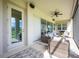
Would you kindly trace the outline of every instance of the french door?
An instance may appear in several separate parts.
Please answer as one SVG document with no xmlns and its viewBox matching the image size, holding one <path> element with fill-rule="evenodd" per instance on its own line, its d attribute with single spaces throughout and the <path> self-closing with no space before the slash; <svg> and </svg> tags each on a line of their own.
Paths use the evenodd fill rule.
<svg viewBox="0 0 79 59">
<path fill-rule="evenodd" d="M 23 33 L 24 35 L 23 31 L 24 27 L 23 16 L 23 10 L 20 8 L 19 8 L 16 6 L 9 4 L 8 7 L 8 11 L 9 17 L 8 15 L 9 19 L 9 46 L 12 47 L 18 46 L 20 43 L 22 46 L 23 42 Z"/>
</svg>

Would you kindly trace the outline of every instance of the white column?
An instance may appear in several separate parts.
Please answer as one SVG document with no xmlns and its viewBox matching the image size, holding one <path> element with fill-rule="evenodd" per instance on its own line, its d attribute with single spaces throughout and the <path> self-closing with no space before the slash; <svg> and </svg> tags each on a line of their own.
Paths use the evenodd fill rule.
<svg viewBox="0 0 79 59">
<path fill-rule="evenodd" d="M 2 49 L 3 51 L 2 47 L 3 49 L 2 44 L 2 16 L 3 18 L 2 13 L 2 0 L 0 0 L 0 55 L 2 55 Z"/>
<path fill-rule="evenodd" d="M 8 11 L 7 4 L 8 0 L 2 0 L 2 4 L 3 2 L 2 7 L 3 8 L 2 11 L 3 11 L 2 16 L 2 36 L 3 48 L 3 53 L 4 55 L 7 51 L 8 45 L 8 18 L 7 9 Z"/>
</svg>

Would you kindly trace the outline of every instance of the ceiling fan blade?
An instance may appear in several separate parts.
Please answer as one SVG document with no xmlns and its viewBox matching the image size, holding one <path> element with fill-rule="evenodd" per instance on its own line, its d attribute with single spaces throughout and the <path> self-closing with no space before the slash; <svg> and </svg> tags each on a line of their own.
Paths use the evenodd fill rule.
<svg viewBox="0 0 79 59">
<path fill-rule="evenodd" d="M 58 15 L 55 16 L 58 17 Z"/>
</svg>

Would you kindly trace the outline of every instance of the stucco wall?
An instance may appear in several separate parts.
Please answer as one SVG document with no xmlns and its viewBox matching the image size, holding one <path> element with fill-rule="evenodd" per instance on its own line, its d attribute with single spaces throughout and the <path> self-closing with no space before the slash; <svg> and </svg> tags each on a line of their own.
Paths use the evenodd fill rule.
<svg viewBox="0 0 79 59">
<path fill-rule="evenodd" d="M 2 53 L 2 47 L 3 49 L 2 44 L 2 16 L 3 18 L 2 13 L 2 0 L 0 0 L 0 56 Z"/>
<path fill-rule="evenodd" d="M 0 0 L 0 55 L 4 54 L 3 55 L 9 52 L 9 49 L 8 48 L 9 45 L 8 45 L 8 40 L 9 40 L 8 35 L 9 34 L 9 26 L 8 25 L 11 25 L 9 24 L 9 21 L 10 20 L 8 16 L 9 14 L 8 14 L 8 3 L 14 4 L 13 5 L 17 6 L 17 7 L 22 8 L 24 10 L 24 22 L 25 24 L 24 24 L 24 29 L 23 30 L 24 31 L 24 38 L 25 39 L 24 42 L 27 42 L 26 40 L 28 39 L 26 39 L 26 27 L 27 25 L 26 25 L 26 18 L 28 17 L 26 16 L 26 12 L 27 11 L 25 6 L 27 6 L 25 5 L 26 3 L 24 4 L 24 1 L 21 2 L 18 2 L 19 0 L 17 2 L 17 4 L 15 4 L 15 1 L 14 2 L 13 1 L 9 1 L 9 0 Z M 22 6 L 19 5 L 21 3 L 21 4 L 23 4 Z M 0 56 L 0 57 L 3 57 L 3 56 Z M 20 3 L 18 4 L 18 3 Z M 15 50 L 17 52 L 16 50 Z M 24 6 L 25 5 L 25 6 Z M 22 6 L 23 6 L 23 7 Z M 25 9 L 24 8 L 25 8 Z M 23 48 L 22 48 L 23 49 Z M 11 52 L 12 52 L 12 51 Z"/>
<path fill-rule="evenodd" d="M 73 33 L 73 19 L 72 19 L 68 22 L 67 26 L 67 30 L 69 33 L 70 35 L 68 36 L 72 38 L 69 38 L 70 48 L 70 54 L 73 54 L 73 56 L 75 52 L 75 54 L 79 54 L 79 51 L 77 46 L 75 42 L 73 36 L 74 38 Z"/>
<path fill-rule="evenodd" d="M 73 21 L 73 25 L 74 29 L 73 27 L 74 31 L 74 39 L 78 47 L 79 47 L 79 7 L 76 13 L 75 17 Z"/>
<path fill-rule="evenodd" d="M 3 53 L 7 52 L 8 40 L 8 17 L 7 12 L 8 8 L 7 7 L 7 2 L 9 1 L 3 0 L 3 16 L 2 14 L 3 18 L 2 20 L 3 22 L 2 21 L 3 28 L 3 32 L 2 30 L 3 34 L 3 39 L 2 37 L 3 43 Z"/>
<path fill-rule="evenodd" d="M 34 41 L 39 39 L 41 35 L 41 22 L 40 17 L 34 15 L 34 9 L 30 8 L 28 4 L 28 45 L 34 44 L 33 43 Z"/>
<path fill-rule="evenodd" d="M 9 20 L 8 14 L 9 16 L 8 12 L 8 8 L 9 8 L 7 3 L 9 3 L 23 9 L 24 11 L 24 24 L 25 22 L 24 27 L 24 31 L 23 29 L 24 35 L 24 41 L 27 46 L 28 43 L 28 45 L 32 44 L 35 40 L 39 39 L 41 35 L 41 20 L 39 19 L 43 18 L 47 20 L 50 19 L 49 22 L 51 20 L 49 16 L 48 18 L 48 16 L 44 14 L 40 11 L 37 9 L 34 10 L 28 7 L 28 11 L 27 8 L 27 6 L 25 2 L 22 0 L 16 0 L 18 1 L 14 0 L 16 1 L 12 0 L 7 1 L 9 0 L 7 0 L 0 0 L 0 54 L 4 53 L 2 54 L 4 54 L 8 53 L 9 51 L 9 55 L 11 52 L 11 54 L 14 52 L 10 51 L 10 53 L 8 47 L 8 43 L 9 37 L 8 39 L 9 30 L 9 26 L 7 26 L 11 24 L 8 23 L 10 19 Z M 17 52 L 16 49 L 15 52 Z M 3 1 L 3 5 L 2 2 L 2 1 Z M 23 49 L 22 47 L 21 49 Z"/>
</svg>

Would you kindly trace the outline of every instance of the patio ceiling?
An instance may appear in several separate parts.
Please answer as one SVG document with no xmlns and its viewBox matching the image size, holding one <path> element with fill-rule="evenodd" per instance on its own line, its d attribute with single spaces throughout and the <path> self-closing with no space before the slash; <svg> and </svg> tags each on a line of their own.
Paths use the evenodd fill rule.
<svg viewBox="0 0 79 59">
<path fill-rule="evenodd" d="M 32 2 L 35 6 L 36 7 L 43 12 L 48 15 L 52 18 L 54 18 L 59 21 L 62 20 L 69 20 L 70 19 L 72 14 L 73 4 L 74 4 L 76 0 L 28 0 L 28 2 Z M 51 17 L 51 12 L 56 10 L 56 9 L 61 13 L 64 15 L 59 15 L 59 17 Z"/>
</svg>

